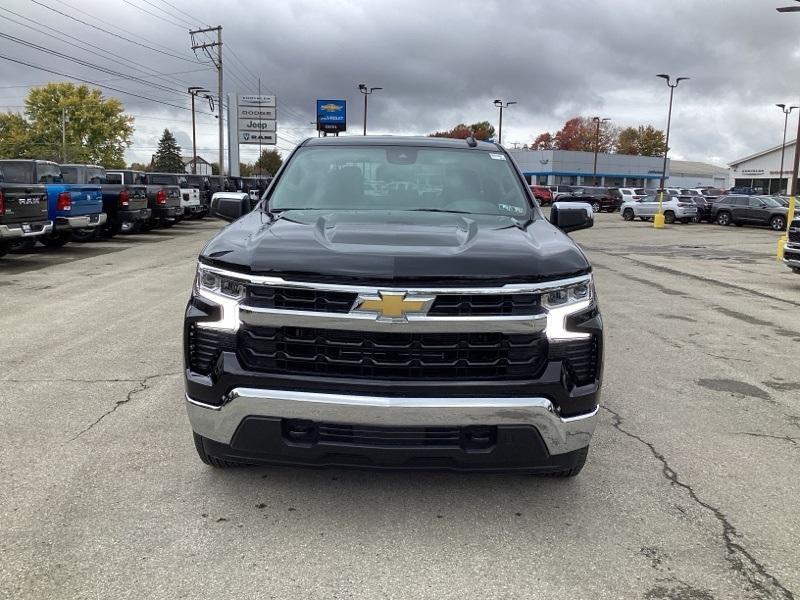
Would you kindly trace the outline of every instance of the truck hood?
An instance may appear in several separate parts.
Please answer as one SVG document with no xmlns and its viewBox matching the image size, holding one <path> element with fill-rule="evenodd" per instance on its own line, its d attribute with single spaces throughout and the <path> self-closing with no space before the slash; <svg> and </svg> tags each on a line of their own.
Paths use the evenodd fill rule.
<svg viewBox="0 0 800 600">
<path fill-rule="evenodd" d="M 590 271 L 588 260 L 573 241 L 541 217 L 526 224 L 509 217 L 408 211 L 385 212 L 381 211 L 327 212 L 321 211 L 287 211 L 272 216 L 257 210 L 225 228 L 206 245 L 201 254 L 201 261 L 234 270 L 269 275 L 333 278 L 343 280 L 432 281 L 475 279 L 514 281 L 548 280 Z"/>
</svg>

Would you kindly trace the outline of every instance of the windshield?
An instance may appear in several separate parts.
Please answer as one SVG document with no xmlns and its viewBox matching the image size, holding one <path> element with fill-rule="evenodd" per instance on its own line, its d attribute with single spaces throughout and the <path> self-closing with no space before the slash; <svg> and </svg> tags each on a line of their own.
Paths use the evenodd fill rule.
<svg viewBox="0 0 800 600">
<path fill-rule="evenodd" d="M 2 169 L 5 181 L 12 183 L 34 183 L 34 171 L 32 162 L 10 161 L 1 161 L 0 166 Z"/>
<path fill-rule="evenodd" d="M 86 170 L 87 183 L 92 184 L 96 184 L 103 183 L 105 180 L 106 174 L 104 169 L 96 167 L 87 167 Z"/>
<path fill-rule="evenodd" d="M 78 184 L 78 168 L 70 166 L 62 166 L 61 171 L 64 183 L 73 184 Z"/>
<path fill-rule="evenodd" d="M 159 175 L 149 175 L 149 183 L 156 185 L 178 185 L 178 179 L 177 175 L 171 175 L 167 174 Z"/>
<path fill-rule="evenodd" d="M 771 197 L 767 196 L 760 196 L 757 198 L 767 206 L 765 207 L 783 207 L 784 205 L 775 199 Z"/>
<path fill-rule="evenodd" d="M 530 209 L 528 199 L 504 154 L 466 149 L 423 148 L 395 146 L 377 147 L 338 147 L 301 149 L 291 160 L 270 198 L 270 209 L 275 210 L 301 209 L 344 210 L 405 210 L 462 212 L 476 214 L 515 216 L 526 215 Z"/>
</svg>

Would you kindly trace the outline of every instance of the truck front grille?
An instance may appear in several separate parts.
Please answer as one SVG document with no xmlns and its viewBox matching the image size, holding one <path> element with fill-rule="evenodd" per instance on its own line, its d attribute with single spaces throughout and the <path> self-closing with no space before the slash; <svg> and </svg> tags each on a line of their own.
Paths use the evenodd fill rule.
<svg viewBox="0 0 800 600">
<path fill-rule="evenodd" d="M 788 240 L 793 243 L 800 243 L 800 222 L 795 222 L 789 230 L 788 236 Z"/>
<path fill-rule="evenodd" d="M 339 444 L 379 447 L 403 446 L 408 447 L 460 447 L 462 436 L 461 427 L 385 427 L 339 424 L 318 423 L 317 427 L 318 433 L 318 441 Z"/>
<path fill-rule="evenodd" d="M 345 314 L 351 310 L 358 297 L 358 293 L 300 288 L 263 286 L 251 285 L 248 289 L 247 305 L 260 308 L 322 312 Z M 535 314 L 539 312 L 539 294 L 438 294 L 428 314 L 438 316 L 499 316 Z"/>
<path fill-rule="evenodd" d="M 472 333 L 466 334 L 360 332 L 290 327 L 272 328 L 261 327 L 240 330 L 238 334 L 238 358 L 248 370 L 269 373 L 400 380 L 443 379 L 471 380 L 480 379 L 522 379 L 536 377 L 547 359 L 548 345 L 546 338 L 539 334 Z"/>
</svg>

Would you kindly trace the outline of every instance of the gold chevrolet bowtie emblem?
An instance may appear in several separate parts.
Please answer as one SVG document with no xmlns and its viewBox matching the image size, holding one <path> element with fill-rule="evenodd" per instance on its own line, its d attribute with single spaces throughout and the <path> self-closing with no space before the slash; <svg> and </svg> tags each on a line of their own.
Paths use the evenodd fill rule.
<svg viewBox="0 0 800 600">
<path fill-rule="evenodd" d="M 426 314 L 435 298 L 431 296 L 416 296 L 408 297 L 405 292 L 380 292 L 376 295 L 359 295 L 354 306 L 353 311 L 375 313 L 379 319 L 396 320 L 405 319 L 408 314 Z"/>
</svg>

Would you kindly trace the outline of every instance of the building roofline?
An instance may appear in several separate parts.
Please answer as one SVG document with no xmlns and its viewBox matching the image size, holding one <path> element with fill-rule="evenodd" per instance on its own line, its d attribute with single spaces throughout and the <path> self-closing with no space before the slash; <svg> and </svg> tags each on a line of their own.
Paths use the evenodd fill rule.
<svg viewBox="0 0 800 600">
<path fill-rule="evenodd" d="M 760 157 L 775 151 L 781 149 L 782 146 L 787 148 L 796 145 L 796 139 L 793 140 L 787 141 L 785 145 L 778 145 L 759 152 L 734 161 L 728 163 L 728 166 L 731 167 L 735 166 L 752 159 Z"/>
</svg>

